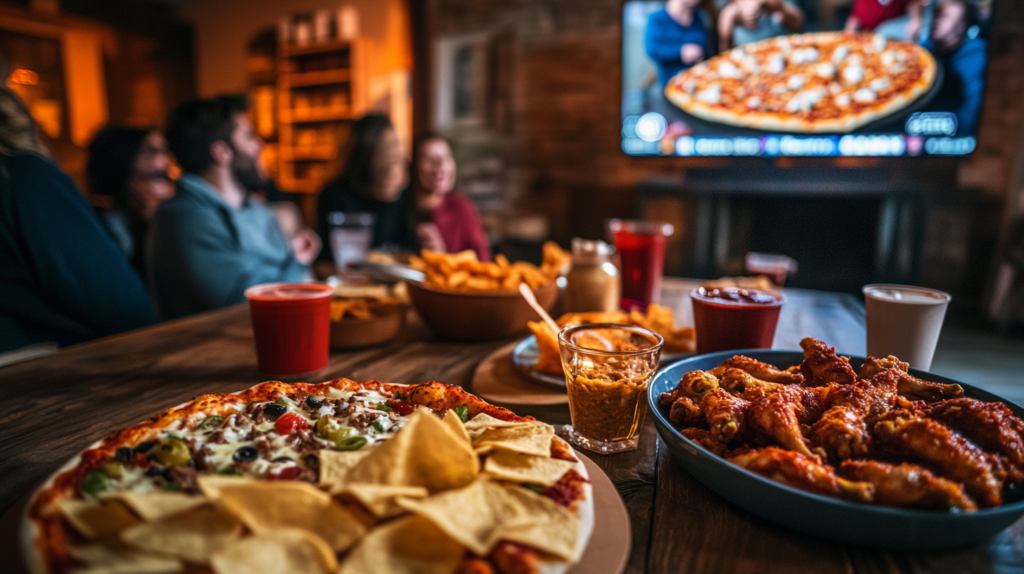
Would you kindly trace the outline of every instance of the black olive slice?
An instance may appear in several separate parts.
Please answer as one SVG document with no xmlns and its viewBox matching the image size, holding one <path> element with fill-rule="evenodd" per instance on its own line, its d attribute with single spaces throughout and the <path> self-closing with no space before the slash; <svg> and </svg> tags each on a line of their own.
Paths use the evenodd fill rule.
<svg viewBox="0 0 1024 574">
<path fill-rule="evenodd" d="M 115 452 L 114 456 L 114 460 L 123 463 L 127 463 L 131 462 L 134 457 L 134 452 L 132 448 L 128 447 L 121 447 Z"/>
<path fill-rule="evenodd" d="M 134 450 L 138 453 L 146 454 L 154 448 L 157 444 L 156 442 L 146 441 L 136 446 Z"/>
<path fill-rule="evenodd" d="M 235 462 L 247 462 L 255 460 L 259 456 L 259 452 L 255 447 L 249 446 L 243 446 L 234 452 L 232 457 Z"/>
<path fill-rule="evenodd" d="M 288 462 L 294 462 L 294 459 L 290 457 L 285 456 L 281 456 L 276 458 L 272 460 L 273 463 Z"/>
<path fill-rule="evenodd" d="M 285 413 L 288 410 L 285 406 L 274 403 L 268 403 L 264 408 L 264 413 L 269 417 L 274 420 L 275 420 Z"/>
<path fill-rule="evenodd" d="M 323 400 L 316 398 L 312 396 L 307 396 L 305 400 L 306 405 L 312 410 L 316 410 L 320 408 L 323 404 Z"/>
</svg>

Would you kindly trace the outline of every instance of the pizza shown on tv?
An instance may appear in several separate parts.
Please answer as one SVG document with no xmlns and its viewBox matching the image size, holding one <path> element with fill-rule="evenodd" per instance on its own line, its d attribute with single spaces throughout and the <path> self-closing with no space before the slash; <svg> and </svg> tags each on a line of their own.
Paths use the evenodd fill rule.
<svg viewBox="0 0 1024 574">
<path fill-rule="evenodd" d="M 928 91 L 936 78 L 936 62 L 929 52 L 916 44 L 893 40 L 871 33 L 820 32 L 782 36 L 740 46 L 680 72 L 666 84 L 665 93 L 667 99 L 687 113 L 702 119 L 729 125 L 771 131 L 798 133 L 847 133 L 906 108 Z"/>
</svg>

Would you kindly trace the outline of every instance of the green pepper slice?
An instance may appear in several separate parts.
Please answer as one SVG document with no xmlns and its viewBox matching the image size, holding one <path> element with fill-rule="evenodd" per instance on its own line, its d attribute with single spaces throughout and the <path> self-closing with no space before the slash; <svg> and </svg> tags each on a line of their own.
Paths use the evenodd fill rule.
<svg viewBox="0 0 1024 574">
<path fill-rule="evenodd" d="M 101 471 L 92 471 L 85 476 L 82 483 L 82 491 L 90 495 L 95 495 L 109 488 L 109 478 Z"/>
<path fill-rule="evenodd" d="M 358 435 L 345 438 L 335 443 L 336 450 L 345 451 L 358 450 L 368 443 L 367 439 L 364 436 Z"/>
<path fill-rule="evenodd" d="M 225 420 L 224 417 L 213 415 L 215 416 L 209 416 L 205 418 L 195 427 L 199 430 L 204 430 L 217 428 L 221 426 Z"/>
</svg>

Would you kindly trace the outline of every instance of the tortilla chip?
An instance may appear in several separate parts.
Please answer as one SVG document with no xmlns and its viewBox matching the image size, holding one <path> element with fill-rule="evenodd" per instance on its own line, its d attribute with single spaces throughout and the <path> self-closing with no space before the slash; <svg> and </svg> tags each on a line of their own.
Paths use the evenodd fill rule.
<svg viewBox="0 0 1024 574">
<path fill-rule="evenodd" d="M 518 513 L 513 520 L 507 521 L 501 531 L 501 538 L 526 545 L 574 563 L 579 561 L 582 551 L 578 543 L 580 527 L 579 518 L 572 512 L 548 498 L 516 485 L 504 485 L 502 487 L 515 503 Z"/>
<path fill-rule="evenodd" d="M 423 410 L 416 410 L 409 418 L 402 431 L 376 447 L 352 469 L 348 473 L 345 479 L 351 482 L 398 486 L 422 486 L 435 493 L 464 486 L 474 480 L 479 473 L 479 459 L 466 442 L 436 416 Z"/>
<path fill-rule="evenodd" d="M 339 574 L 448 574 L 455 571 L 462 559 L 465 551 L 462 545 L 452 539 L 428 519 L 418 516 L 409 516 L 392 521 L 369 533 L 343 562 Z"/>
<path fill-rule="evenodd" d="M 427 518 L 448 535 L 479 556 L 487 556 L 500 540 L 509 540 L 522 543 L 563 559 L 574 562 L 579 560 L 580 550 L 576 548 L 579 534 L 579 520 L 576 515 L 547 498 L 517 486 L 506 486 L 483 478 L 464 488 L 446 492 L 421 501 L 399 499 L 398 504 L 416 514 Z"/>
<path fill-rule="evenodd" d="M 481 478 L 464 488 L 445 492 L 420 501 L 404 499 L 398 500 L 398 504 L 408 510 L 429 519 L 449 536 L 479 556 L 487 556 L 501 537 L 501 527 L 504 521 L 516 515 L 517 511 L 503 489 L 495 482 Z"/>
<path fill-rule="evenodd" d="M 372 449 L 364 449 L 349 451 L 319 450 L 319 485 L 333 487 L 343 483 L 348 472 L 358 464 Z"/>
<path fill-rule="evenodd" d="M 75 569 L 75 574 L 166 574 L 182 572 L 184 568 L 183 562 L 176 558 L 147 554 L 127 548 L 116 548 L 98 544 L 69 548 L 69 554 L 74 558 L 85 565 L 85 568 Z"/>
<path fill-rule="evenodd" d="M 119 532 L 140 522 L 124 503 L 113 500 L 92 501 L 68 500 L 61 504 L 60 510 L 67 521 L 80 533 L 87 538 L 94 539 Z"/>
<path fill-rule="evenodd" d="M 418 486 L 400 486 L 358 483 L 347 483 L 339 491 L 351 495 L 368 509 L 379 519 L 395 516 L 406 512 L 395 502 L 398 497 L 420 499 L 427 497 L 429 493 L 426 488 Z"/>
<path fill-rule="evenodd" d="M 204 496 L 194 496 L 179 492 L 163 491 L 158 491 L 143 492 L 123 491 L 104 496 L 103 498 L 117 500 L 125 504 L 140 517 L 146 521 L 152 521 L 202 505 L 209 502 Z"/>
<path fill-rule="evenodd" d="M 448 427 L 458 436 L 464 440 L 468 444 L 472 443 L 470 437 L 459 415 L 452 410 L 449 409 L 442 421 Z"/>
<path fill-rule="evenodd" d="M 557 339 L 557 333 L 544 321 L 531 322 L 527 325 L 535 337 L 538 350 L 538 358 L 532 366 L 534 370 L 546 373 L 559 375 L 563 374 L 560 350 Z"/>
<path fill-rule="evenodd" d="M 210 561 L 214 571 L 218 574 L 294 574 L 300 572 L 306 574 L 331 574 L 337 570 L 337 560 L 334 553 L 325 541 L 305 530 L 294 528 L 276 528 L 266 530 L 253 536 L 242 539 L 214 555 Z"/>
<path fill-rule="evenodd" d="M 464 423 L 464 428 L 468 431 L 482 430 L 492 428 L 514 427 L 523 426 L 528 426 L 536 423 L 536 421 L 506 421 L 496 418 L 485 413 L 481 413 Z"/>
<path fill-rule="evenodd" d="M 243 528 L 241 523 L 227 509 L 208 506 L 194 508 L 151 522 L 136 525 L 122 532 L 121 537 L 125 542 L 140 549 L 172 555 L 195 563 L 206 564 L 214 553 L 241 538 Z"/>
<path fill-rule="evenodd" d="M 566 472 L 574 467 L 574 463 L 564 460 L 555 459 L 548 456 L 539 456 L 504 450 L 495 450 L 486 459 L 484 471 L 495 478 L 517 483 L 536 484 L 547 487 L 557 482 Z"/>
<path fill-rule="evenodd" d="M 528 425 L 488 429 L 475 438 L 473 444 L 474 451 L 478 454 L 484 454 L 496 449 L 500 449 L 542 456 L 550 456 L 551 441 L 554 436 L 554 430 L 552 426 L 542 422 L 532 422 Z"/>
<path fill-rule="evenodd" d="M 329 494 L 308 483 L 296 481 L 263 481 L 236 479 L 227 481 L 220 477 L 200 477 L 198 481 L 201 489 L 210 496 L 217 498 L 253 532 L 260 533 L 280 528 L 297 528 L 306 530 L 319 537 L 337 552 L 344 551 L 366 532 L 358 518 L 338 504 Z"/>
</svg>

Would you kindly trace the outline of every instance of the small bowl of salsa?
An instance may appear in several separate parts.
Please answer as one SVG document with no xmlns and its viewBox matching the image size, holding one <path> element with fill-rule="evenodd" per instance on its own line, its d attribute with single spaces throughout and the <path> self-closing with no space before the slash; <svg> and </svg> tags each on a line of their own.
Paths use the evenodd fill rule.
<svg viewBox="0 0 1024 574">
<path fill-rule="evenodd" d="M 781 307 L 785 299 L 781 294 L 761 290 L 726 287 L 709 289 L 702 287 L 691 290 L 690 296 L 693 306 L 698 354 L 702 354 L 735 349 L 771 348 Z"/>
</svg>

